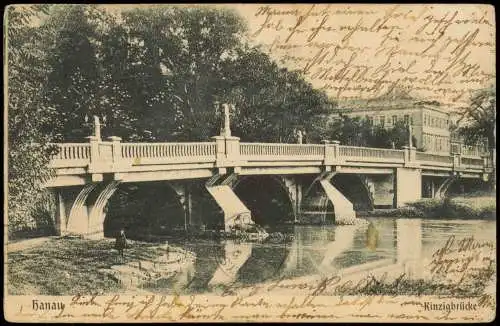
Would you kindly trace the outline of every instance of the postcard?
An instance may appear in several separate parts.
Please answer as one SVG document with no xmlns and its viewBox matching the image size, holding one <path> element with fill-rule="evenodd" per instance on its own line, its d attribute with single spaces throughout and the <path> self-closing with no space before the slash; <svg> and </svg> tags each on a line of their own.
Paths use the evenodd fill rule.
<svg viewBox="0 0 500 326">
<path fill-rule="evenodd" d="M 494 6 L 475 4 L 193 4 L 185 5 L 33 4 L 8 6 L 4 18 L 5 144 L 4 271 L 4 318 L 10 322 L 99 323 L 130 322 L 486 322 L 496 319 L 496 55 Z"/>
</svg>

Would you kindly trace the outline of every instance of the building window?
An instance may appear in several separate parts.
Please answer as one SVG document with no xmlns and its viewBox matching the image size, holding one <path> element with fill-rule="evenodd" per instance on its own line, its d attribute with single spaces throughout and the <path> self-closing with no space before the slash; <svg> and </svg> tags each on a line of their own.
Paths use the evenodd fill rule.
<svg viewBox="0 0 500 326">
<path fill-rule="evenodd" d="M 394 126 L 397 122 L 397 117 L 398 116 L 394 115 L 392 117 L 392 123 Z"/>
<path fill-rule="evenodd" d="M 407 126 L 409 123 L 410 118 L 409 115 L 404 115 L 404 121 Z"/>
<path fill-rule="evenodd" d="M 380 116 L 380 123 L 381 127 L 384 127 L 385 125 L 385 116 Z"/>
<path fill-rule="evenodd" d="M 371 116 L 366 116 L 366 117 L 368 121 L 369 125 L 373 125 L 373 117 Z"/>
</svg>

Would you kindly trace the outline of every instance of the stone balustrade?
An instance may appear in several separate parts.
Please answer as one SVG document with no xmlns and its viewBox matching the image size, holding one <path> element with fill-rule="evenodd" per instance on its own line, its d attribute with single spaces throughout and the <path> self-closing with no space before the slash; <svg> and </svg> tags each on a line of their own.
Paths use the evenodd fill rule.
<svg viewBox="0 0 500 326">
<path fill-rule="evenodd" d="M 153 158 L 176 157 L 209 156 L 215 156 L 216 152 L 216 148 L 215 143 L 209 142 L 201 142 L 199 143 L 123 143 L 121 147 L 121 154 L 122 158 Z"/>
<path fill-rule="evenodd" d="M 58 144 L 59 150 L 57 154 L 55 154 L 53 159 L 58 160 L 71 160 L 90 159 L 90 143 L 61 143 L 63 144 Z"/>
<path fill-rule="evenodd" d="M 340 157 L 359 158 L 381 159 L 385 160 L 386 159 L 394 159 L 398 161 L 404 160 L 404 150 L 383 149 L 377 148 L 362 147 L 350 146 L 340 146 Z"/>
<path fill-rule="evenodd" d="M 261 143 L 240 143 L 240 155 L 249 159 L 264 160 L 269 160 L 269 156 L 274 157 L 278 160 L 282 157 L 291 157 L 295 156 L 304 159 L 318 159 L 322 160 L 325 154 L 323 145 L 309 144 L 283 144 Z"/>
<path fill-rule="evenodd" d="M 420 152 L 416 152 L 416 160 L 423 163 L 433 165 L 453 166 L 453 156 L 433 153 Z"/>
<path fill-rule="evenodd" d="M 346 164 L 360 162 L 366 162 L 404 164 L 404 166 L 428 166 L 444 167 L 452 169 L 462 168 L 473 169 L 484 169 L 491 164 L 484 154 L 480 155 L 478 150 L 469 150 L 466 155 L 459 153 L 447 155 L 433 153 L 417 152 L 415 148 L 406 147 L 401 150 L 348 146 L 341 145 L 337 142 L 326 141 L 322 144 L 245 143 L 241 143 L 237 137 L 231 137 L 230 141 L 224 141 L 224 137 L 213 142 L 143 143 L 122 143 L 120 137 L 110 137 L 108 142 L 91 136 L 88 143 L 67 143 L 57 144 L 60 150 L 52 159 L 51 166 L 56 168 L 77 167 L 94 164 L 112 163 L 110 169 L 118 163 L 137 161 L 138 159 L 146 164 L 152 164 L 156 161 L 167 164 L 171 161 L 177 163 L 181 162 L 189 163 L 201 160 L 217 163 L 224 161 L 225 166 L 244 166 L 246 162 L 273 161 L 321 161 L 324 165 Z"/>
</svg>

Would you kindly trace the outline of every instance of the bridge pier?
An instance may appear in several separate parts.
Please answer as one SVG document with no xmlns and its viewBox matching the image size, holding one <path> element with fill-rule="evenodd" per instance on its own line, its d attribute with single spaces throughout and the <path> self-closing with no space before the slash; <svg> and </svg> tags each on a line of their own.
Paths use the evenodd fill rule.
<svg viewBox="0 0 500 326">
<path fill-rule="evenodd" d="M 57 235 L 76 234 L 86 234 L 89 224 L 89 212 L 93 206 L 88 204 L 87 203 L 89 195 L 95 187 L 96 189 L 97 184 L 92 183 L 79 187 L 55 188 L 52 191 L 55 197 L 56 206 L 55 217 L 55 227 Z"/>
<path fill-rule="evenodd" d="M 65 188 L 56 188 L 54 192 L 56 199 L 56 210 L 55 214 L 56 226 L 57 235 L 65 235 L 69 234 L 80 235 L 85 238 L 94 239 L 99 239 L 104 238 L 104 219 L 106 215 L 105 207 L 109 199 L 117 188 L 119 182 L 114 181 L 103 184 L 92 183 L 87 184 L 80 188 L 71 187 Z"/>
<path fill-rule="evenodd" d="M 421 177 L 422 179 L 421 169 L 409 168 L 403 167 L 405 168 L 396 168 L 396 184 L 395 189 L 396 203 L 396 207 L 401 207 L 406 205 L 406 203 L 417 201 L 422 198 L 422 187 Z"/>
<path fill-rule="evenodd" d="M 84 237 L 90 239 L 104 239 L 104 222 L 106 215 L 105 207 L 111 197 L 117 189 L 120 181 L 113 180 L 105 183 L 104 187 L 99 193 L 96 199 L 91 208 L 88 220 L 89 222 L 87 231 Z"/>
<path fill-rule="evenodd" d="M 236 224 L 252 224 L 251 213 L 250 211 L 234 192 L 231 185 L 237 177 L 236 174 L 232 173 L 227 176 L 216 175 L 208 180 L 205 185 L 207 190 L 223 211 L 224 215 L 224 227 L 226 231 L 230 231 L 232 226 Z"/>
<path fill-rule="evenodd" d="M 332 212 L 328 212 L 328 203 L 333 204 L 333 212 L 334 220 L 336 224 L 354 224 L 356 217 L 353 205 L 338 189 L 334 187 L 330 181 L 337 172 L 325 171 L 316 178 L 311 186 L 307 189 L 303 199 L 303 206 L 302 211 L 304 216 L 311 218 L 316 222 L 327 223 L 327 216 L 332 213 Z M 319 184 L 320 188 L 313 189 L 315 182 Z M 318 221 L 317 216 L 318 212 L 322 221 Z"/>
<path fill-rule="evenodd" d="M 63 196 L 63 190 L 60 188 L 55 188 L 52 193 L 55 199 L 55 204 L 56 202 L 54 216 L 56 234 L 60 236 L 66 234 L 68 219 L 67 210 L 68 210 L 68 203 Z M 71 209 L 71 206 L 69 206 L 69 209 Z"/>
</svg>

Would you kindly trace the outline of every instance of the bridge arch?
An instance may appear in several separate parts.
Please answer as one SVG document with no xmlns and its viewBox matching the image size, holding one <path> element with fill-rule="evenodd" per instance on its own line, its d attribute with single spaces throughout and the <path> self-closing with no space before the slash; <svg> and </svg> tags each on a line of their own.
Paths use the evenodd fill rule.
<svg viewBox="0 0 500 326">
<path fill-rule="evenodd" d="M 270 226 L 284 223 L 294 221 L 296 213 L 295 208 L 295 197 L 293 193 L 293 181 L 280 176 L 270 175 L 249 175 L 247 176 L 241 176 L 231 185 L 235 193 L 252 213 L 252 218 L 257 224 Z"/>
<path fill-rule="evenodd" d="M 336 173 L 330 181 L 334 186 L 338 190 L 352 203 L 355 211 L 364 210 L 371 210 L 374 208 L 374 204 L 373 195 L 365 180 L 361 175 L 352 173 L 347 174 L 341 173 Z"/>
<path fill-rule="evenodd" d="M 435 198 L 444 198 L 450 187 L 456 180 L 457 178 L 454 176 L 450 176 L 443 181 L 435 193 Z"/>
<path fill-rule="evenodd" d="M 460 195 L 477 191 L 483 191 L 488 190 L 488 184 L 481 179 L 473 178 L 466 178 L 455 175 L 448 178 L 447 180 L 447 184 L 441 187 L 437 193 L 439 193 L 440 198 L 451 195 Z"/>
<path fill-rule="evenodd" d="M 107 237 L 114 237 L 120 228 L 125 228 L 129 237 L 139 239 L 185 228 L 185 214 L 182 194 L 179 189 L 167 182 L 156 182 L 120 183 L 119 182 L 109 183 L 99 194 L 96 200 L 90 216 L 91 226 L 95 233 L 99 232 Z"/>
</svg>

